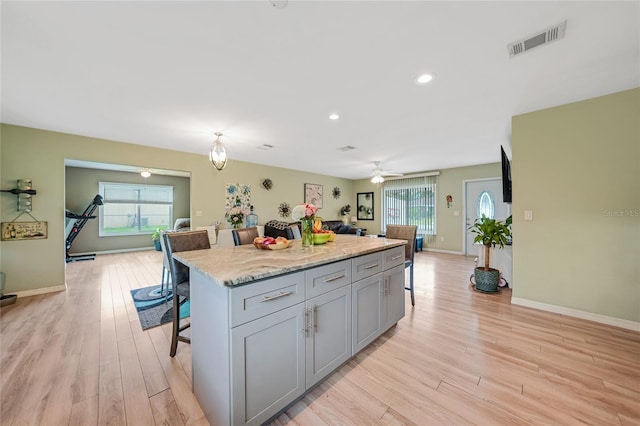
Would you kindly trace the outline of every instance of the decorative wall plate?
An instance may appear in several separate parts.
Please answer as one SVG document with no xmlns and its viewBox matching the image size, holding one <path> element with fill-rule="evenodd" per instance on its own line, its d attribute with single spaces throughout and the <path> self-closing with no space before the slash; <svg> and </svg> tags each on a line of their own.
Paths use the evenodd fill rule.
<svg viewBox="0 0 640 426">
<path fill-rule="evenodd" d="M 289 216 L 291 213 L 291 209 L 288 203 L 284 202 L 283 203 L 282 202 L 278 208 L 279 214 L 279 215 L 284 218 L 289 217 Z"/>
<path fill-rule="evenodd" d="M 339 199 L 341 195 L 341 191 L 339 187 L 334 187 L 332 191 L 332 195 L 334 199 Z"/>
<path fill-rule="evenodd" d="M 273 184 L 273 182 L 268 178 L 267 178 L 262 181 L 262 185 L 266 190 L 270 190 L 272 188 Z"/>
</svg>

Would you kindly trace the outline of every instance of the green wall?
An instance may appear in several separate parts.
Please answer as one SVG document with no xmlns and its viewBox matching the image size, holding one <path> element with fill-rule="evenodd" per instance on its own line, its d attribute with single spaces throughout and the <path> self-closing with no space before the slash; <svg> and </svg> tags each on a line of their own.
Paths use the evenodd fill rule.
<svg viewBox="0 0 640 426">
<path fill-rule="evenodd" d="M 500 162 L 473 166 L 446 169 L 440 170 L 437 179 L 437 205 L 436 209 L 437 221 L 437 236 L 425 238 L 424 243 L 426 249 L 457 253 L 464 253 L 464 247 L 463 232 L 465 219 L 464 215 L 463 182 L 469 180 L 501 177 L 501 167 Z M 382 200 L 381 192 L 383 185 L 372 184 L 369 179 L 355 181 L 355 192 L 374 192 L 375 215 L 373 221 L 358 221 L 357 225 L 367 229 L 367 234 L 376 234 L 381 232 Z M 453 201 L 451 208 L 447 208 L 446 195 L 452 195 Z M 499 159 L 500 151 L 500 145 L 496 145 L 495 154 Z"/>
<path fill-rule="evenodd" d="M 217 221 L 224 222 L 224 203 L 225 183 L 244 183 L 252 186 L 252 201 L 261 223 L 278 218 L 278 205 L 284 201 L 292 207 L 304 201 L 304 183 L 322 184 L 324 191 L 324 208 L 318 213 L 327 219 L 337 219 L 340 207 L 348 202 L 355 203 L 355 197 L 351 180 L 231 160 L 221 173 L 209 164 L 205 145 L 201 155 L 28 128 L 3 124 L 0 128 L 1 145 L 0 184 L 2 188 L 14 188 L 18 178 L 31 178 L 37 192 L 32 213 L 38 220 L 48 222 L 48 238 L 40 240 L 1 242 L 0 270 L 7 274 L 6 292 L 20 292 L 24 295 L 44 289 L 59 290 L 65 286 L 65 249 L 64 238 L 65 216 L 65 159 L 79 160 L 183 171 L 191 174 L 190 214 L 193 227 L 210 225 Z M 3 222 L 14 220 L 16 215 L 14 195 L 2 193 L 0 217 Z M 268 191 L 260 185 L 264 177 L 273 180 L 273 188 Z M 339 199 L 334 199 L 331 194 L 333 187 L 339 187 L 343 193 Z"/>
<path fill-rule="evenodd" d="M 65 208 L 76 214 L 82 213 L 98 192 L 100 182 L 132 183 L 139 184 L 164 185 L 173 187 L 173 218 L 190 217 L 190 179 L 185 177 L 171 176 L 155 174 L 145 179 L 137 173 L 74 167 L 66 167 L 65 180 Z M 87 221 L 84 227 L 74 240 L 70 252 L 71 254 L 141 248 L 154 246 L 149 234 L 111 237 L 99 237 L 99 224 L 97 219 Z M 98 216 L 100 211 L 96 210 L 93 215 Z"/>
<path fill-rule="evenodd" d="M 568 308 L 635 322 L 640 320 L 640 88 L 593 99 L 513 117 L 512 123 L 513 229 L 517 236 L 513 249 L 514 298 Z M 524 221 L 524 210 L 533 211 L 533 221 Z"/>
</svg>

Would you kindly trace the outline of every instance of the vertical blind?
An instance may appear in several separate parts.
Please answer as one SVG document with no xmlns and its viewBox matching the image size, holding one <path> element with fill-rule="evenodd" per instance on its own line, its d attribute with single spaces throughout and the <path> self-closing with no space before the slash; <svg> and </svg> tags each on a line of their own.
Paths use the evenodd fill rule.
<svg viewBox="0 0 640 426">
<path fill-rule="evenodd" d="M 418 234 L 431 235 L 436 235 L 436 196 L 437 176 L 422 176 L 388 180 L 383 183 L 382 194 L 382 226 L 385 231 L 388 224 L 416 225 Z"/>
</svg>

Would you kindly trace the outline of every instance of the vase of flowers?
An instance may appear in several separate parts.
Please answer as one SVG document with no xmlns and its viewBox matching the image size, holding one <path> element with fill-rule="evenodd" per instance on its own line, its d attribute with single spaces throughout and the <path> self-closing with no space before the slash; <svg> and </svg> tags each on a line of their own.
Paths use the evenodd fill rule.
<svg viewBox="0 0 640 426">
<path fill-rule="evenodd" d="M 318 209 L 317 207 L 312 204 L 304 203 L 293 208 L 292 215 L 292 219 L 301 221 L 301 229 L 302 247 L 308 247 L 313 246 L 313 226 L 315 219 L 315 215 Z"/>
<path fill-rule="evenodd" d="M 241 209 L 237 207 L 234 207 L 230 209 L 228 213 L 228 217 L 227 221 L 231 224 L 234 229 L 238 229 L 242 224 L 245 216 L 245 214 Z"/>
</svg>

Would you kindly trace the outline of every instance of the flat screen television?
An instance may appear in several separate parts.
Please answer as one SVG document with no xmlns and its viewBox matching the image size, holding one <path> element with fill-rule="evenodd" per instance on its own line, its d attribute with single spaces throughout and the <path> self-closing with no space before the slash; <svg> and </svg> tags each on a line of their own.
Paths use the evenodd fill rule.
<svg viewBox="0 0 640 426">
<path fill-rule="evenodd" d="M 501 145 L 501 157 L 502 175 L 503 197 L 503 202 L 508 203 L 512 203 L 512 190 L 511 169 L 510 162 L 505 152 L 503 147 Z"/>
</svg>

